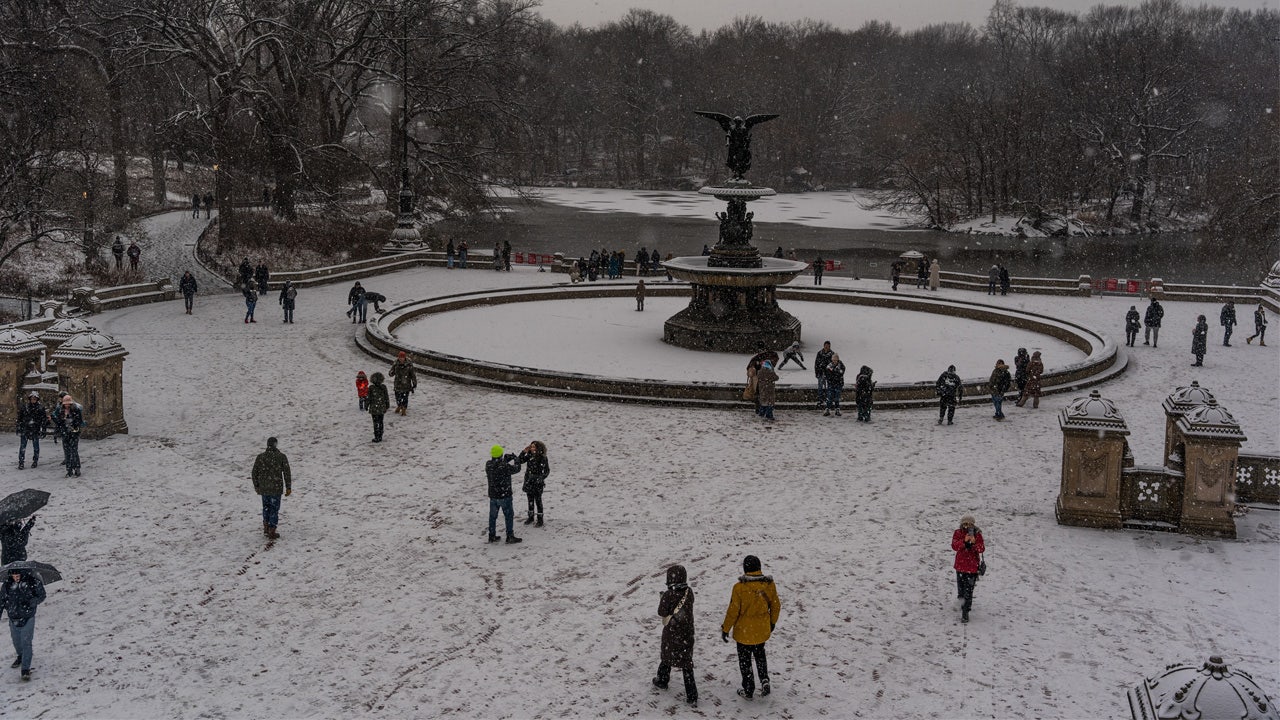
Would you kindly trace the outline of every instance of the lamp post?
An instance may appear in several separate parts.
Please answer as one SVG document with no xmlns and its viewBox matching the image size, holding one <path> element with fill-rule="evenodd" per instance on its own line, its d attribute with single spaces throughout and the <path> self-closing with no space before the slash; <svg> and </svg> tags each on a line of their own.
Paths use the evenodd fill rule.
<svg viewBox="0 0 1280 720">
<path fill-rule="evenodd" d="M 214 163 L 212 167 L 214 178 L 214 203 L 220 211 L 221 207 L 222 199 L 220 192 L 220 182 L 219 169 L 220 167 L 218 163 Z"/>
<path fill-rule="evenodd" d="M 408 146 L 408 38 L 407 17 L 401 15 L 404 26 L 400 39 L 402 60 L 401 85 L 402 104 L 400 120 L 401 142 L 401 182 L 398 195 L 397 218 L 396 225 L 382 249 L 382 254 L 399 254 L 423 249 L 423 242 L 420 234 L 415 226 L 413 215 L 416 202 L 416 196 L 411 187 L 409 181 L 407 146 Z"/>
</svg>

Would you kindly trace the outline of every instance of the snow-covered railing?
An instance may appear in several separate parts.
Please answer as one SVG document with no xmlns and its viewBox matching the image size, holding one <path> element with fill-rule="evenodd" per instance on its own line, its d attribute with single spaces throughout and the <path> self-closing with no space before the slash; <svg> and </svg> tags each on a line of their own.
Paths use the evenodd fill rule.
<svg viewBox="0 0 1280 720">
<path fill-rule="evenodd" d="M 76 288 L 71 291 L 68 304 L 91 313 L 99 313 L 107 310 L 174 299 L 176 292 L 172 282 L 165 278 L 143 283 L 106 287 L 97 289 L 86 287 Z"/>
<path fill-rule="evenodd" d="M 1280 456 L 1248 453 L 1241 452 L 1238 458 L 1236 478 L 1236 500 L 1241 503 L 1264 503 L 1280 505 Z"/>
<path fill-rule="evenodd" d="M 1035 294 L 1081 296 L 1090 297 L 1092 282 L 1087 275 L 1083 275 L 1076 278 L 1054 278 L 1010 277 L 1009 292 L 1017 294 Z M 940 276 L 940 285 L 949 288 L 987 291 L 989 284 L 989 277 L 984 274 L 975 274 L 950 271 L 941 271 Z M 904 274 L 902 282 L 913 279 Z"/>
</svg>

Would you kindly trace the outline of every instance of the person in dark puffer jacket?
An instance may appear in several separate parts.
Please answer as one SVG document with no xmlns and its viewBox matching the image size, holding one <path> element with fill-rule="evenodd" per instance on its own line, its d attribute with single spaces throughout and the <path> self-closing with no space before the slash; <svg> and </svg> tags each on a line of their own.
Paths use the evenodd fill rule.
<svg viewBox="0 0 1280 720">
<path fill-rule="evenodd" d="M 528 516 L 524 524 L 535 523 L 535 507 L 536 509 L 536 522 L 535 527 L 542 527 L 544 523 L 544 517 L 542 497 L 546 479 L 550 471 L 545 443 L 535 440 L 521 452 L 517 459 L 519 463 L 525 465 L 526 469 L 522 489 L 528 500 Z"/>
<path fill-rule="evenodd" d="M 31 573 L 15 569 L 7 575 L 0 587 L 0 612 L 8 613 L 11 637 L 17 656 L 12 667 L 21 667 L 21 677 L 25 681 L 30 679 L 32 659 L 36 609 L 39 604 L 45 600 L 46 594 L 43 583 L 40 579 Z"/>
</svg>

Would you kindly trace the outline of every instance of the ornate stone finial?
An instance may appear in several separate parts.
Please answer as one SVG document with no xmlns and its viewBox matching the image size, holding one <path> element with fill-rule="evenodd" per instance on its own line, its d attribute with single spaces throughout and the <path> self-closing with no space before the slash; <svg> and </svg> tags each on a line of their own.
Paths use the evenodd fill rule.
<svg viewBox="0 0 1280 720">
<path fill-rule="evenodd" d="M 1177 422 L 1177 426 L 1182 435 L 1221 438 L 1228 438 L 1242 441 L 1246 439 L 1237 420 L 1224 407 L 1220 406 L 1214 398 L 1210 398 L 1205 404 L 1198 406 L 1181 416 Z"/>
<path fill-rule="evenodd" d="M 1273 264 L 1269 273 L 1263 284 L 1269 287 L 1276 288 L 1280 288 L 1280 259 Z"/>
<path fill-rule="evenodd" d="M 128 354 L 124 347 L 110 336 L 93 331 L 79 333 L 65 341 L 54 351 L 50 357 L 55 360 L 65 358 L 84 360 L 98 360 L 116 356 L 122 356 Z"/>
<path fill-rule="evenodd" d="M 1093 389 L 1088 397 L 1074 399 L 1059 415 L 1060 428 L 1065 429 L 1104 430 L 1128 434 L 1127 424 L 1120 411 L 1112 401 L 1102 397 L 1099 391 Z"/>
<path fill-rule="evenodd" d="M 1162 674 L 1147 679 L 1129 691 L 1128 696 L 1132 717 L 1136 720 L 1158 720 L 1192 718 L 1204 720 L 1234 719 L 1249 720 L 1280 720 L 1280 712 L 1248 673 L 1231 669 L 1220 656 L 1213 656 L 1199 668 L 1189 665 L 1169 665 Z"/>
<path fill-rule="evenodd" d="M 35 335 L 21 329 L 10 327 L 0 330 L 0 354 L 6 355 L 23 354 L 36 350 L 42 350 L 44 346 Z"/>
<path fill-rule="evenodd" d="M 1189 386 L 1178 387 L 1168 396 L 1163 404 L 1167 412 L 1186 412 L 1215 398 L 1215 396 L 1196 381 L 1192 381 Z"/>
</svg>

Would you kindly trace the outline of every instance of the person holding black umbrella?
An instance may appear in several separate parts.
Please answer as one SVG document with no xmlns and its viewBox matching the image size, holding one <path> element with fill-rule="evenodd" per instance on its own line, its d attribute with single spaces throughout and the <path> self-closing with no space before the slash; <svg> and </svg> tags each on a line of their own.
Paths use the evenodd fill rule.
<svg viewBox="0 0 1280 720">
<path fill-rule="evenodd" d="M 45 600 L 46 594 L 43 582 L 34 574 L 18 569 L 14 569 L 7 573 L 6 579 L 0 586 L 0 612 L 8 612 L 11 637 L 17 656 L 11 667 L 21 667 L 21 676 L 24 681 L 30 680 L 35 622 L 36 606 Z"/>
<path fill-rule="evenodd" d="M 19 518 L 0 524 L 0 565 L 6 565 L 27 559 L 26 546 L 35 521 L 35 517 L 33 514 L 24 525 Z"/>
</svg>

